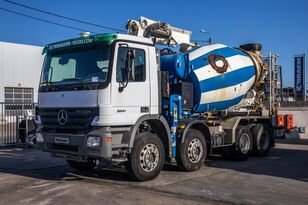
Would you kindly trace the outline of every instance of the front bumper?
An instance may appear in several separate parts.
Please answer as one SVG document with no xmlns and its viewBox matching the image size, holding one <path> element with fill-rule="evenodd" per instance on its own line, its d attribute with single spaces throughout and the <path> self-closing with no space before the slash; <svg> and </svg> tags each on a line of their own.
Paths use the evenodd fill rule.
<svg viewBox="0 0 308 205">
<path fill-rule="evenodd" d="M 42 149 L 43 151 L 50 152 L 52 156 L 64 158 L 68 160 L 87 161 L 89 158 L 94 159 L 111 159 L 112 155 L 112 146 L 111 129 L 108 127 L 104 127 L 89 132 L 85 134 L 77 134 L 57 133 L 53 133 L 43 132 L 41 128 L 37 130 L 37 134 L 41 135 L 44 141 L 40 142 L 37 142 L 38 147 Z M 86 146 L 87 138 L 91 136 L 99 137 L 101 138 L 101 142 L 99 146 L 92 147 Z"/>
</svg>

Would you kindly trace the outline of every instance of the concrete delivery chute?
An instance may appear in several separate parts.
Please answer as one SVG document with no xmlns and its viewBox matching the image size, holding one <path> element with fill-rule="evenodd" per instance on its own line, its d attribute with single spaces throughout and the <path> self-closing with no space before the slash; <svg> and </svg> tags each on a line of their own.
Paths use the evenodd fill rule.
<svg viewBox="0 0 308 205">
<path fill-rule="evenodd" d="M 55 157 L 63 157 L 73 168 L 85 170 L 103 166 L 109 163 L 124 164 L 130 176 L 140 181 L 151 180 L 159 174 L 164 164 L 171 164 L 187 171 L 194 171 L 200 169 L 207 155 L 218 153 L 235 160 L 245 160 L 252 154 L 264 157 L 274 145 L 272 125 L 268 110 L 264 109 L 262 96 L 263 79 L 268 69 L 260 56 L 261 44 L 248 44 L 235 48 L 221 44 L 199 45 L 190 42 L 191 32 L 142 17 L 140 21 L 130 20 L 127 26 L 128 34 L 108 34 L 88 35 L 49 44 L 44 48 L 45 60 L 42 71 L 36 115 L 36 121 L 39 125 L 36 135 L 37 142 L 42 149 L 49 152 Z M 181 49 L 177 52 L 168 48 L 178 44 Z"/>
</svg>

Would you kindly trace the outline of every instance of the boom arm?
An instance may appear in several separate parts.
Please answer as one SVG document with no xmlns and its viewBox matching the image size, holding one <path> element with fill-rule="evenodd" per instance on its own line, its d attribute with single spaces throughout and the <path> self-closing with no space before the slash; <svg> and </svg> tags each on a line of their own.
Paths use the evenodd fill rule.
<svg viewBox="0 0 308 205">
<path fill-rule="evenodd" d="M 172 46 L 179 45 L 180 47 L 180 51 L 186 51 L 190 49 L 197 44 L 190 42 L 190 39 L 192 32 L 190 31 L 174 27 L 173 28 L 170 24 L 164 23 L 160 23 L 162 22 L 152 20 L 144 17 L 140 17 L 139 21 L 137 20 L 129 20 L 126 26 L 129 35 L 134 35 L 136 36 L 149 38 L 153 39 L 154 43 L 157 44 Z"/>
</svg>

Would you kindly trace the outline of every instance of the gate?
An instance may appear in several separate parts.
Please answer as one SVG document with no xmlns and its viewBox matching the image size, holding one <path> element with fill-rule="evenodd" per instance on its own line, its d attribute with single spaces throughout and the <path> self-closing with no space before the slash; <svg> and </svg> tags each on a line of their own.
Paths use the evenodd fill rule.
<svg viewBox="0 0 308 205">
<path fill-rule="evenodd" d="M 22 143 L 19 138 L 20 133 L 27 133 L 29 127 L 28 122 L 33 120 L 34 119 L 35 107 L 35 103 L 29 104 L 6 103 L 0 102 L 0 147 L 6 146 L 15 145 Z M 21 124 L 22 120 L 24 122 Z"/>
</svg>

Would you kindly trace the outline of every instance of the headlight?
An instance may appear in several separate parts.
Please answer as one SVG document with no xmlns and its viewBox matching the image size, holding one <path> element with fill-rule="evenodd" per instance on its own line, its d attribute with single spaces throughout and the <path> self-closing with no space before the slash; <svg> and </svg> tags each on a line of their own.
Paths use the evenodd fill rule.
<svg viewBox="0 0 308 205">
<path fill-rule="evenodd" d="M 43 143 L 44 141 L 44 139 L 41 133 L 36 133 L 36 142 L 39 143 Z"/>
<path fill-rule="evenodd" d="M 86 145 L 89 147 L 96 147 L 101 145 L 101 137 L 94 136 L 90 136 L 87 138 Z"/>
</svg>

